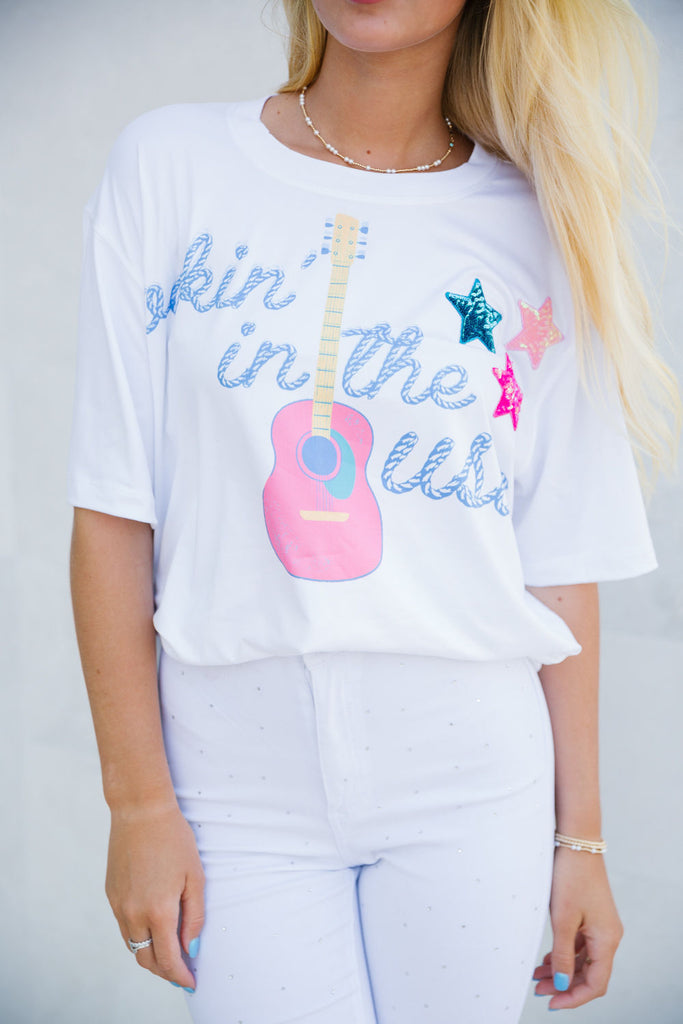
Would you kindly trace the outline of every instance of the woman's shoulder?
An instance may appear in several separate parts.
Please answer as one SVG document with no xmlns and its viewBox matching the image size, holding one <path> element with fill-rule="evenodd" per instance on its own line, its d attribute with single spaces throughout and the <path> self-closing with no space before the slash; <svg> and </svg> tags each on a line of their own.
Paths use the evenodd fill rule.
<svg viewBox="0 0 683 1024">
<path fill-rule="evenodd" d="M 201 187 L 211 169 L 220 166 L 226 172 L 235 170 L 240 165 L 229 128 L 229 118 L 239 116 L 258 116 L 258 101 L 180 103 L 167 105 L 145 111 L 131 120 L 119 131 L 109 149 L 99 183 L 87 202 L 85 209 L 94 223 L 105 227 L 111 221 L 127 220 L 139 226 L 143 219 L 143 208 L 156 208 L 164 202 L 172 203 L 174 196 L 186 196 L 193 187 Z"/>
<path fill-rule="evenodd" d="M 111 151 L 112 156 L 134 152 L 157 153 L 161 150 L 165 152 L 189 145 L 205 145 L 225 141 L 228 118 L 262 104 L 264 100 L 247 100 L 227 102 L 188 102 L 165 105 L 142 113 L 127 123 L 116 138 Z"/>
<path fill-rule="evenodd" d="M 539 279 L 539 288 L 544 280 L 554 279 L 556 289 L 561 279 L 563 287 L 567 286 L 564 264 L 559 245 L 546 212 L 530 177 L 511 161 L 489 152 L 485 156 L 491 171 L 477 189 L 477 228 L 479 236 L 497 252 L 501 259 L 531 279 Z"/>
<path fill-rule="evenodd" d="M 198 176 L 202 176 L 208 168 L 217 166 L 234 167 L 237 162 L 229 126 L 230 117 L 258 115 L 259 106 L 264 100 L 250 101 L 179 103 L 166 105 L 143 112 L 127 123 L 120 131 L 109 148 L 99 186 L 86 207 L 92 210 L 106 204 L 106 195 L 123 199 L 114 205 L 138 205 L 167 185 L 183 190 Z"/>
</svg>

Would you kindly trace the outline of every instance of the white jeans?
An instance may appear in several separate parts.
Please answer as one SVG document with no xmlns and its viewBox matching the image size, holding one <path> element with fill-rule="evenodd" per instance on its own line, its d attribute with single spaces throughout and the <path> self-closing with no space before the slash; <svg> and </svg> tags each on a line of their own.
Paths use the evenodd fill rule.
<svg viewBox="0 0 683 1024">
<path fill-rule="evenodd" d="M 196 978 L 196 992 L 185 997 L 196 1024 L 516 1024 L 527 994 L 547 914 L 554 848 L 554 758 L 549 716 L 540 682 L 529 660 L 480 663 L 395 655 L 340 653 L 266 659 L 235 666 L 199 667 L 180 664 L 161 652 L 160 691 L 166 749 L 180 807 L 193 828 L 206 875 L 206 915 L 198 958 L 186 961 Z"/>
</svg>

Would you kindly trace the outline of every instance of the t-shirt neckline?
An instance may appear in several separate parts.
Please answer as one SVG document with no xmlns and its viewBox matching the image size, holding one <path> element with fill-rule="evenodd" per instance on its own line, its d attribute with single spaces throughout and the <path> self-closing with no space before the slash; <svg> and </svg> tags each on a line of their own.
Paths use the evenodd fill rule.
<svg viewBox="0 0 683 1024">
<path fill-rule="evenodd" d="M 291 149 L 272 135 L 261 119 L 261 113 L 269 95 L 228 105 L 228 126 L 234 140 L 246 156 L 266 174 L 306 190 L 356 198 L 368 198 L 378 201 L 449 201 L 473 191 L 495 170 L 499 160 L 475 141 L 469 160 L 454 168 L 433 173 L 413 172 L 393 175 L 375 173 L 314 158 Z"/>
</svg>

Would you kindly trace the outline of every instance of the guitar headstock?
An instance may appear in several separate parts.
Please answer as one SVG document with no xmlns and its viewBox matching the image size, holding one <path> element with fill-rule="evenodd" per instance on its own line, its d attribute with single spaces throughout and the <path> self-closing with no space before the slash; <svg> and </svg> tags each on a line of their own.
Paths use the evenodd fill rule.
<svg viewBox="0 0 683 1024">
<path fill-rule="evenodd" d="M 325 236 L 325 244 L 321 250 L 323 254 L 331 253 L 333 266 L 344 267 L 349 266 L 354 259 L 363 259 L 365 255 L 360 249 L 366 245 L 365 239 L 361 238 L 360 234 L 367 234 L 368 229 L 366 225 L 361 225 L 358 219 L 349 215 L 337 214 L 334 220 L 326 222 L 326 226 L 331 232 Z"/>
</svg>

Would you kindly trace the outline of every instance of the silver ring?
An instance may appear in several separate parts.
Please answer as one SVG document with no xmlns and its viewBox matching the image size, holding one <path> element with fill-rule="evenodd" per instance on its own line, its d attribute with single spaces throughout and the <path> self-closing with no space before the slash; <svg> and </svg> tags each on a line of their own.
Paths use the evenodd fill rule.
<svg viewBox="0 0 683 1024">
<path fill-rule="evenodd" d="M 135 942 L 128 938 L 128 945 L 132 953 L 136 954 L 138 950 L 148 947 L 152 944 L 152 936 L 141 942 Z"/>
</svg>

